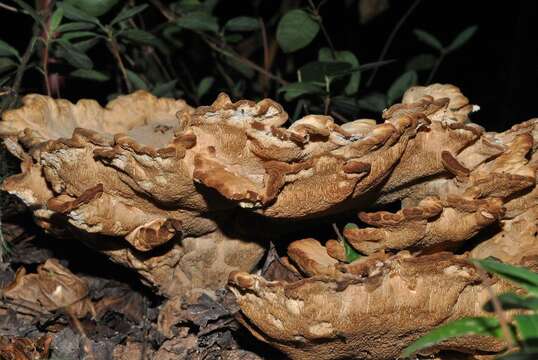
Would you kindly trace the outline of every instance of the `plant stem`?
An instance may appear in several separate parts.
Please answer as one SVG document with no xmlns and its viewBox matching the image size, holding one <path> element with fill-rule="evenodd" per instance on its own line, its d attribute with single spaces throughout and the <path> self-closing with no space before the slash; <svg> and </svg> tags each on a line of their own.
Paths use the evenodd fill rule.
<svg viewBox="0 0 538 360">
<path fill-rule="evenodd" d="M 222 49 L 216 44 L 211 40 L 202 35 L 205 42 L 214 50 L 226 56 L 233 58 L 238 61 L 259 72 L 265 75 L 272 80 L 276 81 L 282 85 L 288 84 L 289 83 L 278 76 L 266 70 L 260 66 L 248 59 L 236 54 L 228 49 Z"/>
<path fill-rule="evenodd" d="M 439 68 L 446 54 L 447 53 L 443 50 L 442 50 L 439 57 L 437 59 L 430 73 L 426 82 L 426 85 L 429 85 L 433 79 Z"/>
<path fill-rule="evenodd" d="M 329 113 L 331 101 L 330 95 L 329 94 L 325 97 L 324 102 L 324 115 L 328 115 Z"/>
<path fill-rule="evenodd" d="M 337 223 L 332 223 L 332 226 L 336 234 L 339 241 L 339 242 L 343 243 L 345 242 L 344 238 L 338 228 L 336 224 Z"/>
<path fill-rule="evenodd" d="M 485 270 L 478 266 L 476 268 L 478 273 L 486 287 L 491 299 L 492 304 L 495 312 L 498 319 L 504 336 L 508 344 L 508 351 L 513 350 L 516 346 L 515 342 L 513 338 L 505 315 L 506 315 L 498 298 L 491 286 L 491 280 L 489 279 Z"/>
<path fill-rule="evenodd" d="M 174 21 L 176 18 L 175 14 L 170 10 L 159 0 L 149 0 L 149 2 L 153 4 L 168 21 Z"/>
<path fill-rule="evenodd" d="M 49 73 L 48 69 L 49 59 L 49 41 L 48 32 L 45 32 L 44 46 L 43 55 L 43 72 L 45 85 L 47 93 L 47 94 L 50 98 L 51 95 L 51 89 L 49 79 Z"/>
<path fill-rule="evenodd" d="M 323 23 L 323 20 L 319 12 L 319 7 L 315 7 L 312 0 L 309 0 L 309 4 L 311 8 L 311 9 L 314 14 L 319 25 L 323 35 L 327 42 L 329 46 L 333 60 L 336 60 L 336 51 L 333 43 Z M 323 5 L 324 3 L 323 1 L 319 6 Z"/>
<path fill-rule="evenodd" d="M 35 31 L 33 36 L 30 41 L 24 53 L 16 74 L 15 79 L 13 85 L 13 91 L 18 94 L 21 84 L 23 75 L 25 71 L 34 49 L 37 39 L 36 35 L 37 31 Z"/>
<path fill-rule="evenodd" d="M 18 12 L 18 9 L 14 7 L 1 3 L 0 4 L 0 8 L 4 8 L 6 10 L 14 12 Z"/>
<path fill-rule="evenodd" d="M 283 85 L 289 83 L 283 79 L 260 66 L 256 64 L 247 58 L 241 56 L 228 46 L 226 44 L 224 49 L 221 49 L 217 43 L 212 39 L 204 33 L 199 31 L 195 31 L 206 43 L 209 46 L 214 50 L 226 56 L 231 57 L 256 71 L 267 76 L 269 78 Z M 172 12 L 159 0 L 149 0 L 160 12 L 165 18 L 171 22 L 177 20 L 178 17 Z"/>
<path fill-rule="evenodd" d="M 128 78 L 126 70 L 122 60 L 118 45 L 115 39 L 109 31 L 108 36 L 108 41 L 110 45 L 110 50 L 117 62 L 121 72 L 129 94 L 132 90 L 131 84 Z"/>
<path fill-rule="evenodd" d="M 406 12 L 400 19 L 393 29 L 384 45 L 381 53 L 377 61 L 379 62 L 384 60 L 391 45 L 396 35 L 404 23 L 414 10 L 419 4 L 421 0 L 415 0 L 411 5 Z M 367 82 L 367 87 L 370 87 L 377 73 L 378 68 L 376 67 Z"/>
<path fill-rule="evenodd" d="M 1 115 L 5 110 L 14 106 L 17 100 L 19 91 L 21 86 L 23 76 L 27 67 L 29 61 L 33 53 L 34 49 L 37 39 L 39 28 L 36 23 L 34 24 L 33 33 L 32 37 L 29 42 L 22 57 L 21 61 L 17 69 L 11 92 L 14 94 L 13 100 L 8 102 L 6 101 L 0 110 Z"/>
</svg>

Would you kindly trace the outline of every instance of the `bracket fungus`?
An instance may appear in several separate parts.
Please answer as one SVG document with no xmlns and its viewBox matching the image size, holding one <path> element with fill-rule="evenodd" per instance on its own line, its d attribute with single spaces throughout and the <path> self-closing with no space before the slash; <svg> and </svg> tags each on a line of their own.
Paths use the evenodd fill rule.
<svg viewBox="0 0 538 360">
<path fill-rule="evenodd" d="M 94 101 L 84 99 L 75 104 L 38 95 L 25 96 L 22 107 L 5 113 L 0 124 L 0 134 L 8 150 L 21 160 L 21 173 L 5 179 L 2 188 L 27 203 L 40 227 L 59 236 L 78 239 L 139 273 L 144 280 L 170 299 L 223 287 L 228 280 L 240 308 L 238 318 L 254 335 L 280 349 L 294 359 L 310 359 L 313 351 L 320 359 L 358 358 L 393 359 L 411 341 L 438 325 L 460 317 L 479 314 L 488 295 L 474 267 L 467 262 L 468 256 L 494 256 L 509 263 L 532 263 L 538 254 L 536 173 L 538 166 L 538 119 L 529 120 L 501 133 L 488 132 L 468 119 L 475 108 L 456 86 L 436 84 L 408 89 L 401 102 L 382 112 L 383 123 L 362 119 L 339 125 L 327 116 L 309 115 L 284 128 L 288 116 L 280 105 L 271 100 L 233 102 L 222 93 L 211 106 L 192 108 L 182 100 L 160 99 L 142 91 L 117 98 L 103 108 Z M 343 231 L 348 243 L 365 256 L 347 264 L 343 243 L 333 240 L 324 243 L 311 238 L 292 242 L 271 273 L 276 279 L 251 274 L 264 254 L 264 240 L 275 241 L 303 224 L 348 211 L 358 212 L 359 226 Z M 475 353 L 500 351 L 505 344 L 495 339 L 473 337 L 445 343 L 439 348 Z M 391 204 L 400 203 L 402 208 L 395 212 L 377 210 Z M 509 285 L 497 280 L 494 289 L 505 289 Z"/>
</svg>

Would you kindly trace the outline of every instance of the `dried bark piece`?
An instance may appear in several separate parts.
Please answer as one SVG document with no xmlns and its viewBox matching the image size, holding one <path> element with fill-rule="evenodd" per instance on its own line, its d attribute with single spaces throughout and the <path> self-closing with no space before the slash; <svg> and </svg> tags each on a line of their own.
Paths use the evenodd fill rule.
<svg viewBox="0 0 538 360">
<path fill-rule="evenodd" d="M 372 263 L 373 269 L 367 277 L 348 274 L 346 278 L 331 279 L 324 276 L 316 276 L 293 283 L 267 281 L 259 276 L 236 272 L 230 275 L 230 286 L 241 309 L 239 320 L 258 338 L 281 350 L 292 359 L 310 359 L 313 353 L 318 359 L 393 359 L 398 357 L 402 349 L 419 337 L 435 327 L 461 317 L 482 315 L 481 306 L 489 297 L 487 290 L 482 286 L 475 268 L 466 261 L 466 257 L 445 253 L 416 257 L 401 253 L 381 262 L 381 266 Z M 495 338 L 487 337 L 459 338 L 443 345 L 443 349 L 471 352 L 483 351 L 494 352 L 502 350 L 506 344 Z M 497 281 L 493 286 L 496 291 L 507 288 L 506 284 Z"/>
<path fill-rule="evenodd" d="M 27 274 L 25 269 L 21 268 L 17 271 L 15 280 L 2 290 L 4 296 L 21 303 L 40 312 L 52 312 L 60 309 L 64 309 L 78 317 L 84 317 L 87 313 L 96 314 L 88 297 L 88 286 L 86 281 L 77 277 L 64 267 L 55 259 L 49 259 L 43 264 L 39 266 L 36 274 Z"/>
<path fill-rule="evenodd" d="M 49 349 L 52 338 L 49 336 L 43 336 L 38 339 L 34 340 L 27 338 L 7 338 L 2 336 L 0 339 L 0 358 L 14 360 L 44 360 L 49 358 Z"/>
</svg>

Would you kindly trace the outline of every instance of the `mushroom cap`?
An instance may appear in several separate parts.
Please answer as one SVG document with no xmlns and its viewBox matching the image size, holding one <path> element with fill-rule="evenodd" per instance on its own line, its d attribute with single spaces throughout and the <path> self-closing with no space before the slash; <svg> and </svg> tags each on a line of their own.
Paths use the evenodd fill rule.
<svg viewBox="0 0 538 360">
<path fill-rule="evenodd" d="M 230 287 L 241 309 L 239 320 L 258 338 L 281 350 L 292 359 L 310 359 L 313 353 L 319 359 L 339 359 L 343 358 L 381 360 L 397 358 L 403 349 L 419 337 L 439 325 L 467 316 L 483 316 L 481 306 L 490 298 L 487 289 L 483 286 L 475 268 L 466 261 L 466 257 L 443 253 L 417 257 L 401 253 L 384 260 L 377 260 L 367 266 L 366 276 L 350 274 L 336 276 L 318 275 L 291 283 L 280 281 L 268 281 L 259 276 L 238 272 L 230 273 Z M 505 346 L 502 340 L 491 337 L 464 337 L 442 343 L 439 348 L 470 352 L 483 351 L 492 352 L 501 351 Z M 498 281 L 492 286 L 496 291 L 509 289 L 506 283 Z"/>
</svg>

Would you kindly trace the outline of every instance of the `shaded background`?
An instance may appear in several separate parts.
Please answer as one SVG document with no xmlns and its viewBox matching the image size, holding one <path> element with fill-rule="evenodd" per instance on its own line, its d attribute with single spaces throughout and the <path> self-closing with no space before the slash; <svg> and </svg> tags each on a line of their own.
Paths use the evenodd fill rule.
<svg viewBox="0 0 538 360">
<path fill-rule="evenodd" d="M 470 100 L 481 107 L 480 112 L 473 115 L 473 120 L 493 131 L 505 129 L 511 125 L 538 115 L 538 105 L 536 99 L 538 92 L 538 32 L 533 21 L 538 15 L 538 3 L 534 0 L 503 2 L 465 1 L 434 1 L 422 0 L 401 28 L 389 50 L 387 57 L 398 61 L 379 69 L 373 90 L 385 91 L 396 77 L 404 71 L 406 61 L 413 56 L 422 53 L 431 53 L 431 49 L 416 39 L 412 29 L 419 28 L 432 33 L 446 45 L 464 28 L 476 24 L 479 28 L 474 37 L 463 47 L 447 57 L 433 81 L 458 85 Z M 388 9 L 364 25 L 360 25 L 357 7 L 350 7 L 353 11 L 343 11 L 344 0 L 331 0 L 321 8 L 321 14 L 337 50 L 352 50 L 362 64 L 376 61 L 387 38 L 395 25 L 414 1 L 390 1 Z M 281 1 L 221 0 L 214 11 L 220 20 L 242 15 L 263 16 L 274 13 L 280 7 Z M 22 52 L 31 33 L 31 18 L 0 9 L 0 38 L 9 42 Z M 115 91 L 113 81 L 105 84 L 69 79 L 61 96 L 74 100 L 83 97 L 93 97 L 104 103 L 107 95 Z M 318 47 L 327 46 L 319 34 L 317 42 L 296 54 L 297 65 L 316 59 Z M 44 92 L 39 72 L 31 71 L 25 76 L 23 92 Z M 110 55 L 101 49 L 94 49 L 89 54 L 98 67 L 114 66 Z M 212 71 L 208 57 L 201 56 L 198 65 L 186 70 L 203 76 Z M 162 16 L 152 7 L 144 17 L 149 21 L 164 22 Z M 221 89 L 217 86 L 205 100 L 208 104 Z M 260 52 L 253 54 L 252 60 L 261 62 Z M 363 74 L 361 85 L 363 89 L 369 74 Z M 287 110 L 292 113 L 293 107 L 288 105 Z M 424 81 L 426 75 L 422 74 L 420 80 Z"/>
</svg>

